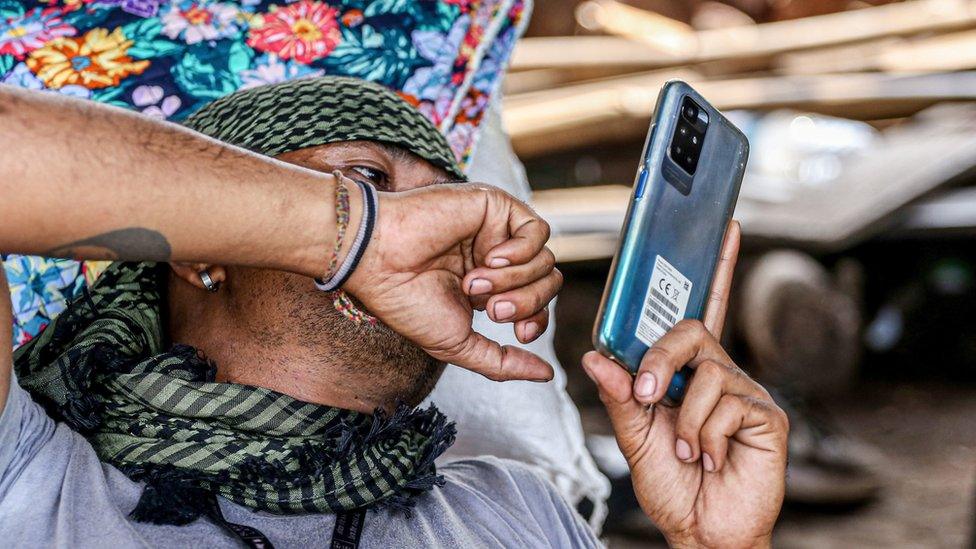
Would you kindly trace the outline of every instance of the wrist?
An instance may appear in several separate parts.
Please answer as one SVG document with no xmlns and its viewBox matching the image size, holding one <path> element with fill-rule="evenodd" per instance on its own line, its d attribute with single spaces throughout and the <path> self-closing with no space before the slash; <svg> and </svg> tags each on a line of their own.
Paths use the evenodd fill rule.
<svg viewBox="0 0 976 549">
<path fill-rule="evenodd" d="M 353 247 L 353 242 L 364 212 L 363 196 L 358 186 L 350 180 L 345 180 L 348 199 L 348 217 L 345 234 L 337 250 L 339 207 L 337 203 L 337 186 L 341 184 L 341 180 L 330 174 L 322 178 L 317 178 L 308 184 L 301 196 L 297 198 L 285 209 L 296 221 L 288 240 L 299 244 L 293 266 L 287 266 L 283 269 L 317 279 L 322 279 L 330 276 L 330 265 L 340 266 Z"/>
<path fill-rule="evenodd" d="M 348 219 L 344 237 L 337 250 L 333 248 L 336 252 L 336 265 L 341 266 L 347 259 L 354 246 L 357 235 L 360 229 L 365 211 L 365 203 L 363 193 L 359 185 L 349 179 L 345 179 L 345 185 L 348 196 Z M 335 274 L 327 272 L 331 253 L 326 256 L 322 274 L 318 275 L 323 277 Z M 335 209 L 334 223 L 341 214 L 338 203 Z M 336 179 L 336 185 L 342 185 L 344 181 Z"/>
</svg>

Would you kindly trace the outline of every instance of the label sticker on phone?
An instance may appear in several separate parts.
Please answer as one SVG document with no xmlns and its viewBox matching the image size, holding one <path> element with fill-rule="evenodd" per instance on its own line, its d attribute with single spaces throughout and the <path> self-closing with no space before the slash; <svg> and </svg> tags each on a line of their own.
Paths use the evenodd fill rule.
<svg viewBox="0 0 976 549">
<path fill-rule="evenodd" d="M 637 338 L 650 347 L 679 321 L 683 319 L 692 287 L 692 282 L 677 269 L 661 256 L 657 254 L 650 282 L 644 302 L 641 315 L 636 332 Z"/>
</svg>

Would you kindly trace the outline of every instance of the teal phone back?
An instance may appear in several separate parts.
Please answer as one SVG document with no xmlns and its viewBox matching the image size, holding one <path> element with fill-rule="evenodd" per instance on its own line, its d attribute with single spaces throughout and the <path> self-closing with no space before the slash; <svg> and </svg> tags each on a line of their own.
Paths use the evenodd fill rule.
<svg viewBox="0 0 976 549">
<path fill-rule="evenodd" d="M 748 156 L 748 143 L 745 135 L 685 82 L 671 81 L 663 85 L 654 113 L 618 246 L 594 328 L 593 343 L 597 350 L 620 363 L 635 374 L 647 349 L 667 328 L 683 318 L 702 319 L 725 231 L 734 209 Z M 696 169 L 692 176 L 674 161 L 669 148 L 685 97 L 691 98 L 708 117 Z M 667 396 L 674 402 L 680 401 L 690 373 L 687 368 L 674 377 Z"/>
</svg>

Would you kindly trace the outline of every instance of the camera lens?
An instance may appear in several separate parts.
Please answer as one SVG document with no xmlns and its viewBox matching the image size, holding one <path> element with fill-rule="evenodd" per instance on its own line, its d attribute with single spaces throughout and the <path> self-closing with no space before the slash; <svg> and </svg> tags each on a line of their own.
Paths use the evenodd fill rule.
<svg viewBox="0 0 976 549">
<path fill-rule="evenodd" d="M 686 135 L 687 133 L 687 129 L 683 126 L 679 128 L 679 131 L 681 135 Z"/>
<path fill-rule="evenodd" d="M 682 150 L 680 146 L 675 146 L 675 153 L 679 155 L 682 153 Z"/>
<path fill-rule="evenodd" d="M 684 109 L 684 113 L 686 117 L 690 120 L 694 120 L 697 116 L 697 110 L 694 106 L 690 105 L 686 105 Z"/>
</svg>

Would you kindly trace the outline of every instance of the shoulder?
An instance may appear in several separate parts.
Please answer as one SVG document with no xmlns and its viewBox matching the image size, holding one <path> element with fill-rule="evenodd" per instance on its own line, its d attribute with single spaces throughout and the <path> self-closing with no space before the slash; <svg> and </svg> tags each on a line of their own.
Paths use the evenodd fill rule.
<svg viewBox="0 0 976 549">
<path fill-rule="evenodd" d="M 523 462 L 486 455 L 475 458 L 470 458 L 451 460 L 438 467 L 438 471 L 444 475 L 448 482 L 472 488 L 489 487 L 494 491 L 502 491 L 505 487 L 517 491 L 524 490 L 555 493 L 555 487 L 545 478 L 540 470 L 533 466 Z"/>
<path fill-rule="evenodd" d="M 489 456 L 482 456 L 477 458 L 461 459 L 448 462 L 438 468 L 447 482 L 441 490 L 443 495 L 455 509 L 464 509 L 474 516 L 485 517 L 494 514 L 510 525 L 526 534 L 534 532 L 550 547 L 595 547 L 599 545 L 594 533 L 576 511 L 560 494 L 554 485 L 535 467 L 521 462 Z"/>
</svg>

